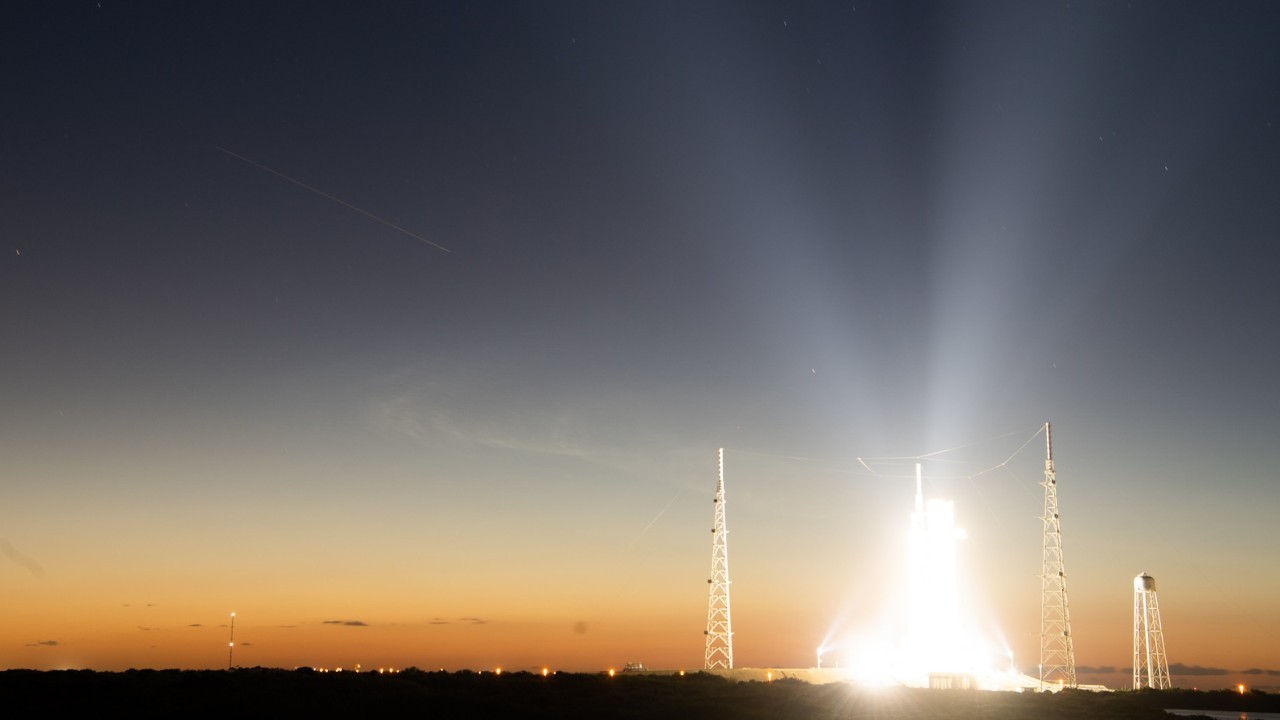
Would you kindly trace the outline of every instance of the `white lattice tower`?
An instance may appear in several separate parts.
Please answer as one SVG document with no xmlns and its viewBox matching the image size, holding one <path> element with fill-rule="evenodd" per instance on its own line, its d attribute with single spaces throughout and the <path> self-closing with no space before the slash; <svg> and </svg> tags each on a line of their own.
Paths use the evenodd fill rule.
<svg viewBox="0 0 1280 720">
<path fill-rule="evenodd" d="M 1045 423 L 1046 453 L 1044 488 L 1043 543 L 1041 580 L 1041 631 L 1040 684 L 1051 683 L 1066 687 L 1075 687 L 1077 683 L 1073 644 L 1071 633 L 1056 482 L 1056 474 L 1053 457 L 1051 426 Z"/>
<path fill-rule="evenodd" d="M 710 587 L 707 619 L 704 669 L 720 668 L 731 669 L 733 665 L 732 634 L 731 624 L 727 543 L 727 531 L 725 515 L 724 471 L 723 447 L 719 451 L 719 466 L 717 490 L 714 500 L 714 522 L 712 530 L 712 540 L 711 575 L 708 581 Z"/>
<path fill-rule="evenodd" d="M 1134 578 L 1134 640 L 1133 689 L 1137 690 L 1142 688 L 1169 689 L 1171 685 L 1156 591 L 1155 580 L 1150 576 L 1144 573 Z"/>
</svg>

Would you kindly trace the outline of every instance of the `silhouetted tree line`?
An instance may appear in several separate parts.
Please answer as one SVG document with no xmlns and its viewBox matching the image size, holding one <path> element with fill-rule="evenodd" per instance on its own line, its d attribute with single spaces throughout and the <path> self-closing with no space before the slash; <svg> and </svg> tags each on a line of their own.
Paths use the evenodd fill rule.
<svg viewBox="0 0 1280 720">
<path fill-rule="evenodd" d="M 738 683 L 699 673 L 677 676 L 558 673 L 547 677 L 529 673 L 425 672 L 413 669 L 394 674 L 253 668 L 228 671 L 137 670 L 122 672 L 9 670 L 0 673 L 0 694 L 8 717 L 26 717 L 15 712 L 60 716 L 182 717 L 219 715 L 229 718 L 275 717 L 392 716 L 413 714 L 423 718 L 630 718 L 769 719 L 980 720 L 1170 719 L 1164 709 L 1179 708 L 1261 712 L 1280 710 L 1280 696 L 1257 693 L 1171 691 L 1024 693 L 904 689 L 866 690 L 843 684 L 811 685 L 795 680 Z"/>
</svg>

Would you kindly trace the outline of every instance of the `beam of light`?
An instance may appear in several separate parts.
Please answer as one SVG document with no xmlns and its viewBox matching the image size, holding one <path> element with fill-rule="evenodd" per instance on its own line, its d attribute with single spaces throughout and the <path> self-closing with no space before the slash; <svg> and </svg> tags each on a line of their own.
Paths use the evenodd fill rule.
<svg viewBox="0 0 1280 720">
<path fill-rule="evenodd" d="M 237 153 L 220 146 L 215 146 L 216 149 L 235 158 L 276 176 L 361 214 L 375 221 L 447 253 L 452 253 L 449 249 L 365 210 L 341 199 Z"/>
</svg>

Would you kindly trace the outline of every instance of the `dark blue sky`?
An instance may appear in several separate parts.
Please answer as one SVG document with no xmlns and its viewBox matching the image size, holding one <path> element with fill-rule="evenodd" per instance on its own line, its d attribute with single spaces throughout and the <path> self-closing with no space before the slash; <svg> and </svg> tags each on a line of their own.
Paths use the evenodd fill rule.
<svg viewBox="0 0 1280 720">
<path fill-rule="evenodd" d="M 359 529 L 385 505 L 443 492 L 456 516 L 480 515 L 485 494 L 525 484 L 552 488 L 551 514 L 594 512 L 577 488 L 604 480 L 634 489 L 596 499 L 640 508 L 616 522 L 635 531 L 674 493 L 710 489 L 705 459 L 718 447 L 814 459 L 855 472 L 857 456 L 913 455 L 1035 428 L 1048 419 L 1058 428 L 1066 507 L 1099 518 L 1097 587 L 1112 583 L 1106 549 L 1139 542 L 1118 508 L 1143 508 L 1168 526 L 1203 521 L 1207 536 L 1135 552 L 1118 567 L 1119 582 L 1195 549 L 1210 564 L 1238 540 L 1232 520 L 1262 520 L 1278 501 L 1271 450 L 1280 429 L 1277 230 L 1280 226 L 1280 10 L 1272 3 L 598 3 L 104 3 L 16 3 L 2 10 L 3 134 L 0 144 L 0 429 L 11 449 L 1 461 L 9 539 L 42 548 L 42 513 L 58 513 L 58 493 L 109 487 L 117 498 L 175 486 L 169 506 L 221 482 L 237 488 L 366 487 L 350 521 Z M 447 253 L 217 149 L 223 147 L 449 249 Z M 786 492 L 761 481 L 761 506 L 786 502 Z"/>
</svg>

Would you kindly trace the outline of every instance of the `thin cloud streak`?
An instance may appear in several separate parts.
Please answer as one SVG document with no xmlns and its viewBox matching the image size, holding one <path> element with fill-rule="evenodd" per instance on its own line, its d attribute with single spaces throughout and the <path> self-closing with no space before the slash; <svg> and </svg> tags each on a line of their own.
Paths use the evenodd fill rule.
<svg viewBox="0 0 1280 720">
<path fill-rule="evenodd" d="M 17 551 L 7 539 L 0 541 L 0 550 L 8 559 L 25 568 L 31 573 L 31 575 L 38 578 L 43 576 L 43 569 L 40 564 L 33 559 Z"/>
<path fill-rule="evenodd" d="M 1231 671 L 1223 668 L 1209 667 L 1194 665 L 1186 665 L 1179 663 L 1174 663 L 1169 665 L 1169 671 L 1170 675 L 1179 676 L 1218 676 L 1231 674 Z"/>
</svg>

